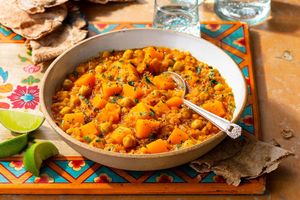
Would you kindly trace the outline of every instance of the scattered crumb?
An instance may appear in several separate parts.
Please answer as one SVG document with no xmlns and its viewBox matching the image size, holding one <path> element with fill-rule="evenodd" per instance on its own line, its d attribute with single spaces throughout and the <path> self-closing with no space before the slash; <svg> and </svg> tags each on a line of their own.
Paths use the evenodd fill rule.
<svg viewBox="0 0 300 200">
<path fill-rule="evenodd" d="M 292 129 L 284 128 L 286 129 L 282 129 L 281 134 L 284 139 L 289 139 L 293 137 L 294 135 L 294 131 Z"/>
<path fill-rule="evenodd" d="M 293 60 L 293 56 L 290 51 L 286 50 L 283 52 L 282 59 L 289 61 Z"/>
</svg>

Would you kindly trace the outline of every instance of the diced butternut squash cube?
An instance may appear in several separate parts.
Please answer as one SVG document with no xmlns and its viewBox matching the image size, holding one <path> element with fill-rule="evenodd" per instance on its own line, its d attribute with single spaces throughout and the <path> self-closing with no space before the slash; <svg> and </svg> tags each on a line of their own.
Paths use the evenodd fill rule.
<svg viewBox="0 0 300 200">
<path fill-rule="evenodd" d="M 150 111 L 150 106 L 142 102 L 141 102 L 136 105 L 136 106 L 132 108 L 129 114 L 129 116 L 132 116 L 136 118 L 137 119 L 148 119 L 152 118 L 150 113 L 151 109 Z"/>
<path fill-rule="evenodd" d="M 120 106 L 116 104 L 111 103 L 107 103 L 106 105 L 97 116 L 97 120 L 100 122 L 111 122 L 115 123 L 119 122 L 120 118 Z"/>
<path fill-rule="evenodd" d="M 144 94 L 142 89 L 140 88 L 136 88 L 132 86 L 128 85 L 130 84 L 125 84 L 123 87 L 123 93 L 125 97 L 129 97 L 134 99 L 136 98 L 140 98 Z"/>
<path fill-rule="evenodd" d="M 175 96 L 173 97 L 172 97 L 166 101 L 166 104 L 170 107 L 180 107 L 183 103 L 183 99 L 180 97 Z"/>
<path fill-rule="evenodd" d="M 163 60 L 164 55 L 163 52 L 155 51 L 157 50 L 153 47 L 148 47 L 146 48 L 145 49 L 145 58 L 148 59 L 152 59 L 157 58 L 159 60 Z"/>
<path fill-rule="evenodd" d="M 176 86 L 176 85 L 171 76 L 165 74 L 161 74 L 161 75 L 156 76 L 153 78 L 153 82 L 155 86 L 159 89 L 166 90 L 170 89 L 174 89 Z"/>
<path fill-rule="evenodd" d="M 111 133 L 110 138 L 111 142 L 115 144 L 122 144 L 123 142 L 123 138 L 127 135 L 132 134 L 132 130 L 129 128 L 120 126 Z"/>
<path fill-rule="evenodd" d="M 103 96 L 105 99 L 111 96 L 116 95 L 121 93 L 122 89 L 121 85 L 119 85 L 115 82 L 110 82 L 103 84 L 102 87 Z"/>
<path fill-rule="evenodd" d="M 219 101 L 215 100 L 216 101 L 209 102 L 202 105 L 202 107 L 206 110 L 215 114 L 221 117 L 225 116 L 226 113 L 225 110 L 223 103 Z"/>
<path fill-rule="evenodd" d="M 98 93 L 97 95 L 95 95 L 91 100 L 91 104 L 92 102 L 93 107 L 100 109 L 104 108 L 107 102 L 106 100 L 102 98 Z"/>
<path fill-rule="evenodd" d="M 86 73 L 88 74 L 85 74 L 80 77 L 75 81 L 75 85 L 80 86 L 84 85 L 87 86 L 93 87 L 95 84 L 95 75 L 91 73 Z"/>
<path fill-rule="evenodd" d="M 156 140 L 152 142 L 147 145 L 146 144 L 147 150 L 147 152 L 152 153 L 150 154 L 156 153 L 160 153 L 169 151 L 168 145 L 167 141 L 161 139 L 157 139 L 159 140 Z"/>
<path fill-rule="evenodd" d="M 161 61 L 160 61 L 156 58 L 155 58 L 150 62 L 149 67 L 150 72 L 155 73 L 153 74 L 158 74 L 160 72 L 162 64 Z"/>
<path fill-rule="evenodd" d="M 84 124 L 84 114 L 82 113 L 71 113 L 69 114 L 65 114 L 63 118 L 63 122 L 62 126 L 63 130 L 66 130 L 70 128 L 71 126 L 77 124 L 75 123 Z"/>
<path fill-rule="evenodd" d="M 146 138 L 148 137 L 158 129 L 160 125 L 160 122 L 151 120 L 138 119 L 136 123 L 136 132 L 135 136 L 138 138 Z"/>
<path fill-rule="evenodd" d="M 99 132 L 95 123 L 93 121 L 91 122 L 90 122 L 80 127 L 80 132 L 81 130 L 82 135 L 88 136 L 95 135 L 99 134 Z"/>
<path fill-rule="evenodd" d="M 172 144 L 181 144 L 189 138 L 188 134 L 183 131 L 180 129 L 176 127 L 175 128 L 170 135 L 168 139 L 168 141 Z"/>
<path fill-rule="evenodd" d="M 161 115 L 167 113 L 170 109 L 167 104 L 162 102 L 163 101 L 159 101 L 154 107 L 153 109 L 157 115 Z"/>
</svg>

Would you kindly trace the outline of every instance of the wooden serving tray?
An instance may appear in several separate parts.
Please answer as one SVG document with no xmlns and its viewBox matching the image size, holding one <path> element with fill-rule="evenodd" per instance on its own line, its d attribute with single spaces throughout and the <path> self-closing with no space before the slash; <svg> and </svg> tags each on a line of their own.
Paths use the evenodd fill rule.
<svg viewBox="0 0 300 200">
<path fill-rule="evenodd" d="M 63 142 L 46 122 L 37 132 L 35 137 L 39 139 L 52 140 L 59 149 L 61 154 L 60 156 L 47 161 L 41 172 L 41 177 L 35 177 L 24 169 L 21 157 L 13 157 L 0 160 L 0 194 L 7 194 L 262 194 L 265 189 L 265 181 L 264 177 L 242 183 L 239 187 L 230 186 L 225 183 L 223 178 L 212 173 L 199 174 L 187 165 L 165 170 L 146 172 L 120 170 L 107 167 L 86 159 L 82 157 Z M 10 109 L 27 110 L 33 112 L 39 112 L 39 84 L 45 70 L 41 65 L 32 65 L 30 54 L 25 48 L 24 39 L 4 27 L 0 27 L 0 109 Z M 202 37 L 220 47 L 238 63 L 247 81 L 248 93 L 248 102 L 238 123 L 242 126 L 245 132 L 260 137 L 259 119 L 255 86 L 249 41 L 248 29 L 245 24 L 228 22 L 224 23 L 208 22 L 202 22 L 201 27 Z M 102 33 L 125 28 L 138 28 L 151 27 L 150 23 L 91 23 L 89 27 L 90 35 Z M 12 136 L 8 130 L 0 126 L 0 141 Z M 24 101 L 24 93 L 34 96 L 33 99 Z"/>
</svg>

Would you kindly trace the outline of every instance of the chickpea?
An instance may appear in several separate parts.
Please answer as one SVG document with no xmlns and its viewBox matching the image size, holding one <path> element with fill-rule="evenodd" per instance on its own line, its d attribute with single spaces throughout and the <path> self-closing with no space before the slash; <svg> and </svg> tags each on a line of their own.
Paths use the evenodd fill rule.
<svg viewBox="0 0 300 200">
<path fill-rule="evenodd" d="M 73 86 L 74 85 L 72 81 L 69 79 L 65 79 L 63 83 L 63 88 L 66 90 L 70 90 Z"/>
<path fill-rule="evenodd" d="M 83 85 L 82 85 L 79 90 L 79 94 L 85 96 L 87 96 L 91 94 L 91 88 L 89 86 Z"/>
<path fill-rule="evenodd" d="M 191 128 L 195 129 L 199 129 L 203 127 L 204 124 L 202 120 L 198 119 L 194 119 L 196 120 L 193 120 L 191 124 Z"/>
<path fill-rule="evenodd" d="M 129 50 L 131 49 L 127 50 L 123 53 L 123 58 L 126 59 L 131 59 L 133 55 L 133 50 Z"/>
<path fill-rule="evenodd" d="M 180 71 L 184 70 L 184 64 L 180 61 L 176 61 L 173 67 L 174 70 L 176 71 Z"/>
<path fill-rule="evenodd" d="M 125 97 L 121 99 L 120 104 L 122 107 L 129 107 L 133 105 L 134 105 L 134 101 L 130 98 L 129 97 Z"/>
<path fill-rule="evenodd" d="M 79 66 L 77 67 L 76 68 L 76 72 L 78 72 L 80 74 L 84 74 L 85 72 L 85 68 L 83 66 Z"/>
<path fill-rule="evenodd" d="M 60 114 L 64 115 L 71 112 L 71 108 L 66 106 L 66 108 L 65 106 L 62 110 L 61 108 Z"/>
<path fill-rule="evenodd" d="M 185 108 L 183 110 L 182 108 L 181 114 L 182 118 L 187 119 L 189 119 L 192 115 L 191 111 L 189 109 Z"/>
<path fill-rule="evenodd" d="M 69 92 L 67 91 L 59 91 L 56 96 L 57 96 L 57 99 L 61 101 L 67 98 L 69 98 Z"/>
<path fill-rule="evenodd" d="M 184 148 L 189 147 L 194 145 L 194 141 L 190 139 L 187 140 L 183 143 L 181 147 Z"/>
<path fill-rule="evenodd" d="M 136 140 L 133 135 L 126 135 L 123 139 L 123 140 L 122 142 L 124 147 L 127 148 L 134 147 L 136 144 Z"/>
<path fill-rule="evenodd" d="M 79 105 L 81 104 L 79 103 L 81 103 L 79 98 L 77 97 L 79 96 L 71 96 L 70 101 L 70 107 L 73 108 Z"/>
<path fill-rule="evenodd" d="M 137 57 L 144 57 L 144 52 L 143 51 L 138 49 L 139 50 L 135 50 L 134 52 L 134 56 Z"/>
<path fill-rule="evenodd" d="M 218 84 L 214 86 L 214 90 L 219 91 L 223 90 L 224 88 L 223 84 L 219 83 Z"/>
<path fill-rule="evenodd" d="M 109 57 L 111 54 L 109 51 L 105 51 L 102 53 L 102 57 L 105 58 Z"/>
<path fill-rule="evenodd" d="M 105 71 L 106 70 L 105 66 L 99 64 L 99 65 L 96 66 L 95 70 L 97 73 L 101 73 Z"/>
<path fill-rule="evenodd" d="M 110 131 L 111 127 L 111 122 L 103 122 L 105 123 L 101 123 L 99 126 L 100 131 L 105 134 L 106 133 L 108 133 Z"/>
</svg>

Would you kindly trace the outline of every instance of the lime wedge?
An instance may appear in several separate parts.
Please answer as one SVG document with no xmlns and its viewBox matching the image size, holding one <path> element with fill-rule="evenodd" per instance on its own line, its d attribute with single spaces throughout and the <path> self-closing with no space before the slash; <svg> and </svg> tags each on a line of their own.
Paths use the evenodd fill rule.
<svg viewBox="0 0 300 200">
<path fill-rule="evenodd" d="M 18 136 L 7 140 L 0 143 L 0 158 L 11 156 L 17 154 L 26 147 L 28 141 L 28 137 L 27 134 L 23 134 Z"/>
<path fill-rule="evenodd" d="M 41 116 L 35 115 L 29 113 L 16 111 L 6 110 L 0 110 L 0 123 L 6 128 L 12 131 L 12 132 L 21 133 L 27 133 L 35 130 L 40 127 L 43 123 L 45 118 Z"/>
<path fill-rule="evenodd" d="M 35 176 L 39 176 L 41 166 L 43 161 L 49 158 L 58 154 L 59 153 L 57 148 L 56 147 L 53 143 L 46 141 L 42 141 L 44 142 L 39 142 L 35 143 L 29 147 L 25 153 L 24 158 L 23 156 L 23 161 L 25 169 L 30 172 Z"/>
</svg>

